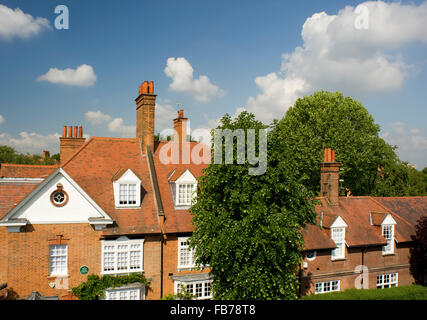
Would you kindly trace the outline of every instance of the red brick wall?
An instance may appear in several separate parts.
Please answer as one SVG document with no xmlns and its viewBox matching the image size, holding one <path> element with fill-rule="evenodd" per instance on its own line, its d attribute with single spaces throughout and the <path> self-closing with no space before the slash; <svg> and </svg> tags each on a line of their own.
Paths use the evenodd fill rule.
<svg viewBox="0 0 427 320">
<path fill-rule="evenodd" d="M 24 298 L 32 292 L 36 291 L 45 296 L 71 297 L 69 294 L 71 289 L 87 279 L 87 275 L 80 275 L 80 267 L 84 265 L 89 268 L 89 274 L 101 274 L 101 231 L 96 231 L 88 224 L 59 224 L 57 225 L 28 225 L 25 232 L 15 233 L 8 233 L 5 227 L 0 227 L 0 283 L 7 282 L 9 290 L 13 290 L 13 295 L 18 298 Z M 160 269 L 161 247 L 160 236 L 146 236 L 144 243 L 144 275 L 151 281 L 150 287 L 146 292 L 146 299 L 160 299 Z M 63 235 L 62 239 L 68 246 L 68 288 L 51 288 L 48 284 L 59 280 L 49 276 L 49 246 L 51 241 L 56 239 L 58 235 Z M 67 285 L 63 281 L 58 285 Z"/>
<path fill-rule="evenodd" d="M 340 280 L 340 291 L 355 287 L 355 279 L 361 275 L 354 272 L 356 267 L 362 264 L 362 248 L 346 248 L 346 260 L 331 261 L 331 250 L 318 250 L 315 259 L 310 261 L 305 258 L 302 260 L 308 263 L 308 268 L 303 270 L 302 295 L 314 293 L 314 283 L 331 280 Z M 413 284 L 413 279 L 409 272 L 409 245 L 405 244 L 399 244 L 395 246 L 395 255 L 382 256 L 381 246 L 366 248 L 364 255 L 364 265 L 369 268 L 369 288 L 376 288 L 376 275 L 386 273 L 398 272 L 398 285 L 400 286 Z"/>
<path fill-rule="evenodd" d="M 68 293 L 71 288 L 86 280 L 86 275 L 80 275 L 80 267 L 86 265 L 89 269 L 89 274 L 93 273 L 100 274 L 101 250 L 101 245 L 99 240 L 100 232 L 95 230 L 88 224 L 59 224 L 57 225 L 32 225 L 26 226 L 26 231 L 18 233 L 7 233 L 6 228 L 1 228 L 6 237 L 2 237 L 2 246 L 5 242 L 7 246 L 7 255 L 2 257 L 7 263 L 7 276 L 8 288 L 13 290 L 17 297 L 25 297 L 33 291 L 37 291 L 43 295 L 48 296 L 60 296 Z M 51 288 L 48 284 L 57 280 L 49 276 L 49 240 L 55 239 L 57 235 L 62 235 L 68 245 L 68 283 L 68 289 Z M 63 282 L 63 285 L 67 288 L 67 284 Z"/>
<path fill-rule="evenodd" d="M 178 270 L 178 238 L 185 235 L 178 235 L 168 235 L 167 239 L 164 243 L 164 250 L 163 255 L 164 259 L 163 264 L 164 268 L 163 281 L 163 285 L 164 289 L 163 292 L 163 296 L 170 294 L 174 294 L 174 282 L 171 276 L 183 275 L 191 273 L 202 273 L 200 272 L 208 273 L 210 269 L 196 270 Z"/>
</svg>

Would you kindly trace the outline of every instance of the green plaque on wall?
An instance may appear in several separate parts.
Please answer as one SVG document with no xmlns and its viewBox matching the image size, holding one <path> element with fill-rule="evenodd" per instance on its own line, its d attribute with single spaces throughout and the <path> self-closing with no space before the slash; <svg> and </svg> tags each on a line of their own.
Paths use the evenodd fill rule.
<svg viewBox="0 0 427 320">
<path fill-rule="evenodd" d="M 83 275 L 85 275 L 89 272 L 89 268 L 86 266 L 82 266 L 80 269 L 80 273 Z"/>
</svg>

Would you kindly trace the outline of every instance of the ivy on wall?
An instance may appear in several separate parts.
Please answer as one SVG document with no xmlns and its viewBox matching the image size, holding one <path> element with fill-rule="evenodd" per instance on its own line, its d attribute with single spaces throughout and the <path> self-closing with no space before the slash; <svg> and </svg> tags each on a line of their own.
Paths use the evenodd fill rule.
<svg viewBox="0 0 427 320">
<path fill-rule="evenodd" d="M 140 283 L 149 288 L 149 282 L 143 274 L 133 274 L 121 276 L 112 276 L 108 275 L 100 276 L 93 274 L 90 275 L 88 275 L 86 282 L 82 282 L 79 286 L 72 288 L 72 293 L 77 296 L 81 300 L 98 300 L 102 299 L 105 295 L 105 290 L 108 288 L 114 288 L 123 286 L 128 284 L 135 283 Z"/>
</svg>

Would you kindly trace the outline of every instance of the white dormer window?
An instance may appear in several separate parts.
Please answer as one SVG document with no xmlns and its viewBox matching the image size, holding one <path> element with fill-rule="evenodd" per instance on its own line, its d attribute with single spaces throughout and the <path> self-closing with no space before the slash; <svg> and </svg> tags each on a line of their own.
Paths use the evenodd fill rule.
<svg viewBox="0 0 427 320">
<path fill-rule="evenodd" d="M 331 260 L 345 259 L 345 243 L 346 245 L 345 236 L 345 229 L 347 225 L 344 221 L 339 215 L 335 220 L 333 224 L 331 226 L 331 237 L 334 242 L 335 242 L 336 246 L 336 248 L 332 250 L 331 255 Z"/>
<path fill-rule="evenodd" d="M 331 229 L 332 235 L 332 239 L 335 243 L 336 244 L 336 248 L 332 250 L 332 259 L 343 259 L 345 256 L 345 229 L 343 228 L 333 228 Z"/>
<path fill-rule="evenodd" d="M 387 241 L 387 245 L 383 246 L 382 250 L 383 254 L 393 254 L 394 252 L 394 225 L 383 225 L 382 228 L 382 234 L 386 240 Z"/>
<path fill-rule="evenodd" d="M 383 246 L 382 250 L 382 254 L 385 255 L 390 254 L 394 254 L 394 238 L 395 240 L 394 232 L 395 232 L 394 228 L 396 223 L 392 216 L 389 213 L 386 218 L 383 221 L 381 225 L 382 229 L 382 234 L 385 239 L 387 242 L 387 244 Z"/>
<path fill-rule="evenodd" d="M 141 182 L 139 178 L 128 168 L 118 179 L 113 182 L 114 196 L 115 206 L 118 208 L 125 208 L 140 207 L 141 201 Z"/>
<path fill-rule="evenodd" d="M 175 206 L 179 209 L 180 207 L 185 209 L 189 206 L 191 206 L 193 200 L 196 196 L 197 188 L 197 181 L 191 172 L 187 169 L 182 173 L 176 171 L 172 174 L 172 178 L 175 174 L 180 176 L 174 181 L 171 181 L 170 184 L 174 201 Z"/>
</svg>

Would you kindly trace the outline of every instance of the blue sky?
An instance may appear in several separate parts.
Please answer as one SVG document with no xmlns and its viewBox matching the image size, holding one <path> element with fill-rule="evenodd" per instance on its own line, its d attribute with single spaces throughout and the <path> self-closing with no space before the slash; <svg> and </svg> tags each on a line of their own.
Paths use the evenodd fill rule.
<svg viewBox="0 0 427 320">
<path fill-rule="evenodd" d="M 398 145 L 401 159 L 415 164 L 419 170 L 427 165 L 427 30 L 427 5 L 426 1 L 377 2 L 367 3 L 359 1 L 72 1 L 0 1 L 0 144 L 8 144 L 20 151 L 40 153 L 43 148 L 58 153 L 59 142 L 56 136 L 61 133 L 63 125 L 83 125 L 85 133 L 90 136 L 134 136 L 135 116 L 135 100 L 139 85 L 145 80 L 154 80 L 158 106 L 157 129 L 171 127 L 179 102 L 190 119 L 192 129 L 212 126 L 225 112 L 233 115 L 244 108 L 256 114 L 259 119 L 268 122 L 275 118 L 281 118 L 295 99 L 319 89 L 338 90 L 362 102 L 381 127 L 381 134 L 388 142 Z M 69 11 L 69 30 L 55 29 L 55 6 L 66 5 Z M 368 11 L 369 28 L 357 31 L 353 22 L 359 15 L 354 11 L 360 4 Z M 70 68 L 71 79 L 63 71 Z"/>
</svg>

